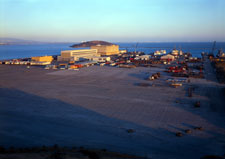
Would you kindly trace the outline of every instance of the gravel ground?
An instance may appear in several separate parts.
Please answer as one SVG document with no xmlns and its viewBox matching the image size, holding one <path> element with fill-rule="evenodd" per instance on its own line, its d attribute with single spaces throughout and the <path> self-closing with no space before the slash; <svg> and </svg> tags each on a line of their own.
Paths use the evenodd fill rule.
<svg viewBox="0 0 225 159">
<path fill-rule="evenodd" d="M 32 67 L 28 69 L 24 66 L 14 66 L 0 65 L 0 145 L 5 146 L 32 146 L 51 145 L 55 144 L 69 146 L 80 146 L 94 148 L 104 148 L 109 150 L 161 159 L 176 158 L 199 158 L 205 155 L 216 155 L 223 156 L 225 152 L 225 124 L 224 97 L 220 91 L 225 86 L 220 84 L 208 75 L 205 79 L 190 79 L 191 83 L 184 83 L 182 87 L 177 88 L 173 88 L 166 82 L 166 78 L 170 78 L 169 74 L 164 72 L 164 66 L 147 68 L 141 67 L 131 69 L 102 66 L 104 67 L 94 66 L 80 69 L 79 71 L 71 70 L 47 70 L 37 67 Z M 144 79 L 155 72 L 160 72 L 162 77 L 154 81 L 148 81 Z M 189 86 L 195 87 L 193 97 L 188 97 L 187 92 Z M 149 87 L 138 86 L 137 83 L 149 83 Z M 201 104 L 200 108 L 195 108 L 194 103 L 199 100 Z M 206 72 L 210 73 L 210 66 L 206 63 Z M 184 133 L 182 137 L 176 137 L 176 132 Z M 198 126 L 203 127 L 202 131 L 193 129 Z M 185 129 L 191 129 L 191 134 L 185 133 Z M 128 133 L 127 129 L 133 129 L 135 132 Z"/>
</svg>

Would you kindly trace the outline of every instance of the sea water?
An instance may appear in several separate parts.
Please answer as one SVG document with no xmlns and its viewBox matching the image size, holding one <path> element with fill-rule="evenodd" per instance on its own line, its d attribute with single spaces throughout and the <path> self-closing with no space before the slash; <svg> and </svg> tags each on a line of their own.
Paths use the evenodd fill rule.
<svg viewBox="0 0 225 159">
<path fill-rule="evenodd" d="M 40 44 L 8 45 L 0 45 L 0 60 L 7 59 L 23 58 L 35 56 L 54 55 L 60 55 L 60 52 L 64 50 L 73 50 L 76 48 L 69 47 L 75 43 L 51 43 L 49 44 Z M 121 50 L 134 51 L 140 51 L 146 53 L 144 54 L 148 54 L 152 53 L 157 50 L 161 50 L 162 49 L 167 51 L 167 53 L 171 52 L 173 48 L 180 49 L 184 52 L 189 52 L 195 57 L 201 57 L 201 53 L 204 52 L 208 52 L 208 53 L 212 51 L 213 43 L 207 42 L 197 42 L 193 43 L 189 42 L 185 43 L 183 42 L 179 42 L 175 43 L 169 42 L 165 43 L 162 42 L 158 43 L 115 43 L 119 45 Z M 225 42 L 220 42 L 216 43 L 216 48 L 213 54 L 217 54 L 218 50 L 222 48 L 225 53 Z"/>
</svg>

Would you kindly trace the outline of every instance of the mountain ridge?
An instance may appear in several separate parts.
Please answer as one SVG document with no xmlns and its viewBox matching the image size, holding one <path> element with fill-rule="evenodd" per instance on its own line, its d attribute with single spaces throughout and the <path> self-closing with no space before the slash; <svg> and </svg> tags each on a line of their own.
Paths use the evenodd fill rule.
<svg viewBox="0 0 225 159">
<path fill-rule="evenodd" d="M 71 47 L 76 48 L 88 47 L 100 45 L 114 45 L 114 44 L 109 42 L 97 40 L 93 40 L 95 41 L 90 41 L 84 42 L 77 44 L 72 45 Z"/>
</svg>

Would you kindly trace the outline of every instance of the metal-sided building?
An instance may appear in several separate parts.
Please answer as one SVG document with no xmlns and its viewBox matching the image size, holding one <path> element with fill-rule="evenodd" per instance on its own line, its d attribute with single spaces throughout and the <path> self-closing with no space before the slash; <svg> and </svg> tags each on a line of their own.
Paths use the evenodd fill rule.
<svg viewBox="0 0 225 159">
<path fill-rule="evenodd" d="M 80 50 L 69 50 L 61 51 L 61 56 L 58 56 L 57 61 L 81 61 L 87 59 L 89 60 L 90 59 L 95 56 L 95 57 L 97 56 L 101 56 L 97 53 L 97 49 L 84 49 Z"/>
<path fill-rule="evenodd" d="M 110 60 L 112 59 L 108 56 L 102 57 L 97 57 L 93 56 L 93 58 L 92 56 L 90 60 L 92 61 L 103 62 L 111 61 Z"/>
<path fill-rule="evenodd" d="M 35 62 L 52 62 L 53 61 L 53 57 L 51 56 L 40 56 L 36 57 L 32 57 L 31 60 Z"/>
</svg>

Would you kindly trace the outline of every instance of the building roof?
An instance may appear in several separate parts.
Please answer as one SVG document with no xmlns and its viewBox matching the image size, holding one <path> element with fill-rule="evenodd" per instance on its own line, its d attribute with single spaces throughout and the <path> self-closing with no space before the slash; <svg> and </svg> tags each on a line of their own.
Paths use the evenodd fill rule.
<svg viewBox="0 0 225 159">
<path fill-rule="evenodd" d="M 169 54 L 161 56 L 161 59 L 171 58 L 175 58 L 174 55 Z"/>
</svg>

